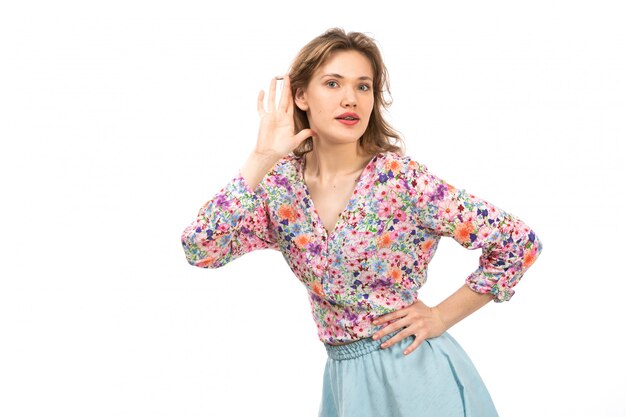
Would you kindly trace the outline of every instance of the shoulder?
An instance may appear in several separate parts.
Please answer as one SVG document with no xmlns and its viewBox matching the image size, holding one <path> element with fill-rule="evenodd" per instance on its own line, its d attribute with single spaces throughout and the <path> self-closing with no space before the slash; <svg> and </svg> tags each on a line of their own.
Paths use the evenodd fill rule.
<svg viewBox="0 0 626 417">
<path fill-rule="evenodd" d="M 425 164 L 420 162 L 408 155 L 404 155 L 394 152 L 385 152 L 379 154 L 379 162 L 376 167 L 383 173 L 389 173 L 389 171 L 396 175 L 408 176 L 427 172 L 428 170 Z"/>
</svg>

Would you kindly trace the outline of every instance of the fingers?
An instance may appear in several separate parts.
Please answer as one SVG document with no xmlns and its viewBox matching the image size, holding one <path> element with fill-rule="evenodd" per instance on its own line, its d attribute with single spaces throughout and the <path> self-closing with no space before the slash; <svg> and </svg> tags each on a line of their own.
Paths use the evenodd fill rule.
<svg viewBox="0 0 626 417">
<path fill-rule="evenodd" d="M 386 348 L 391 346 L 399 342 L 405 338 L 411 335 L 411 333 L 408 329 L 404 329 L 396 334 L 392 337 L 381 344 L 381 348 Z"/>
<path fill-rule="evenodd" d="M 403 350 L 403 355 L 408 355 L 420 346 L 420 345 L 425 339 L 422 334 L 415 335 L 406 331 L 402 331 L 392 337 L 380 345 L 382 349 L 390 347 L 395 344 L 410 336 L 414 336 L 414 340 L 407 348 Z"/>
<path fill-rule="evenodd" d="M 288 111 L 289 106 L 289 102 L 292 101 L 290 84 L 290 80 L 288 74 L 281 78 L 284 80 L 280 99 L 279 104 L 279 111 L 285 112 Z"/>
<path fill-rule="evenodd" d="M 406 329 L 407 326 L 411 324 L 408 320 L 398 320 L 395 322 L 387 325 L 382 329 L 378 331 L 373 335 L 373 339 L 376 340 L 381 338 L 397 330 L 402 328 Z"/>
<path fill-rule="evenodd" d="M 287 113 L 291 115 L 293 114 L 293 99 L 291 93 L 290 80 L 287 74 L 286 76 L 280 76 L 272 78 L 269 89 L 268 96 L 267 111 L 268 113 L 276 111 Z M 261 91 L 258 98 L 257 109 L 260 115 L 265 111 L 263 104 L 263 100 L 265 96 L 264 91 Z M 284 80 L 283 87 L 279 97 L 278 108 L 276 108 L 276 96 L 277 82 Z"/>
<path fill-rule="evenodd" d="M 276 85 L 277 81 L 276 78 L 272 78 L 270 85 L 269 91 L 268 102 L 268 112 L 274 112 L 275 110 L 275 105 Z"/>
<path fill-rule="evenodd" d="M 379 317 L 372 321 L 373 324 L 380 324 L 388 322 L 400 317 L 403 317 L 405 313 L 404 314 L 404 309 L 401 309 L 385 315 Z"/>
<path fill-rule="evenodd" d="M 309 129 L 304 129 L 294 136 L 296 137 L 295 138 L 299 144 L 304 140 L 310 137 L 316 136 L 316 134 L 313 130 Z"/>
<path fill-rule="evenodd" d="M 411 353 L 420 346 L 420 345 L 424 340 L 424 339 L 416 337 L 415 338 L 415 339 L 408 348 L 406 348 L 403 352 L 404 355 L 407 355 Z"/>
<path fill-rule="evenodd" d="M 259 93 L 258 97 L 257 106 L 257 110 L 260 116 L 261 115 L 262 115 L 264 111 L 263 103 L 264 97 L 264 92 L 262 89 Z"/>
</svg>

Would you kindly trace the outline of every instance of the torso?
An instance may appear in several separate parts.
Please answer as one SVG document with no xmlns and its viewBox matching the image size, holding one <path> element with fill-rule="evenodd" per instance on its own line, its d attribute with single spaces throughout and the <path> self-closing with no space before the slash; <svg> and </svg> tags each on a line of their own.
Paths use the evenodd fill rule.
<svg viewBox="0 0 626 417">
<path fill-rule="evenodd" d="M 315 209 L 326 230 L 327 234 L 331 234 L 335 227 L 338 221 L 340 216 L 348 204 L 360 177 L 363 169 L 342 178 L 338 178 L 331 184 L 321 184 L 307 172 L 306 163 L 305 158 L 304 180 Z"/>
<path fill-rule="evenodd" d="M 362 169 L 355 173 L 344 178 L 338 179 L 332 184 L 326 185 L 322 185 L 314 179 L 311 179 L 306 170 L 306 165 L 305 163 L 304 178 L 310 197 L 319 216 L 326 230 L 327 234 L 331 234 L 337 223 L 341 214 L 345 209 L 349 202 L 363 170 Z M 342 343 L 332 343 L 333 346 L 346 345 L 356 342 L 354 341 Z"/>
</svg>

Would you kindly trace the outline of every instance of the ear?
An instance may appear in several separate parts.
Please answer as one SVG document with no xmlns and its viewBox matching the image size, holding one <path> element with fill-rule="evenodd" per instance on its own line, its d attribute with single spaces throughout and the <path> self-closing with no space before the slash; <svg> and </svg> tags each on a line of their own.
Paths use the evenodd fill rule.
<svg viewBox="0 0 626 417">
<path fill-rule="evenodd" d="M 309 109 L 307 101 L 306 93 L 303 88 L 300 87 L 296 89 L 294 100 L 295 98 L 295 103 L 299 109 L 305 112 Z"/>
</svg>

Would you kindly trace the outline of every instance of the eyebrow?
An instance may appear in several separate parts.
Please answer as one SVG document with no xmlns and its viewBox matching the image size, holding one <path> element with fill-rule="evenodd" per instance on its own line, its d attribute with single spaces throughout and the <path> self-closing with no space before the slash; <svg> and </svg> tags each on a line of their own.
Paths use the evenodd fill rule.
<svg viewBox="0 0 626 417">
<path fill-rule="evenodd" d="M 330 77 L 342 79 L 346 77 L 336 73 L 328 73 L 330 74 L 325 74 L 320 77 L 320 79 L 324 78 L 325 77 Z M 372 77 L 366 76 L 362 76 L 357 79 L 362 80 L 368 80 L 373 81 Z"/>
</svg>

